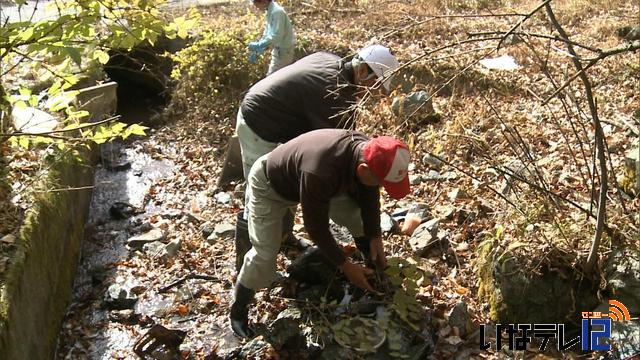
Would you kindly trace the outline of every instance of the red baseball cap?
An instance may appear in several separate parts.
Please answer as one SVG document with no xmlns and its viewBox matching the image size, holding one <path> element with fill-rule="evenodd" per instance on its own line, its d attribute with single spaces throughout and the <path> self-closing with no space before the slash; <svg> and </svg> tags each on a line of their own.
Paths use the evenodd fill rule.
<svg viewBox="0 0 640 360">
<path fill-rule="evenodd" d="M 408 176 L 408 168 L 410 161 L 410 153 L 406 144 L 392 137 L 386 136 L 382 136 L 373 138 L 366 142 L 363 149 L 365 161 L 369 167 L 379 178 L 383 180 L 383 185 L 388 194 L 395 199 L 400 199 L 405 196 L 410 192 L 410 188 Z"/>
</svg>

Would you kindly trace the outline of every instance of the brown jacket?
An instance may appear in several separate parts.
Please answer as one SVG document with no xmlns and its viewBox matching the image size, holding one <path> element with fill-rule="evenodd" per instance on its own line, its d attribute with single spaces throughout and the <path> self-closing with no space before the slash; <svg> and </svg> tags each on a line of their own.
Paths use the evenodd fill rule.
<svg viewBox="0 0 640 360">
<path fill-rule="evenodd" d="M 330 259 L 338 265 L 345 261 L 345 255 L 337 244 L 329 229 L 329 216 L 330 200 L 338 195 L 347 194 L 357 202 L 360 208 L 366 237 L 380 237 L 380 195 L 379 188 L 366 186 L 360 183 L 356 176 L 356 168 L 359 162 L 361 148 L 369 138 L 361 132 L 339 129 L 322 129 L 305 133 L 278 147 L 268 155 L 266 173 L 273 189 L 287 200 L 299 202 L 302 208 L 305 227 L 311 238 Z"/>
</svg>

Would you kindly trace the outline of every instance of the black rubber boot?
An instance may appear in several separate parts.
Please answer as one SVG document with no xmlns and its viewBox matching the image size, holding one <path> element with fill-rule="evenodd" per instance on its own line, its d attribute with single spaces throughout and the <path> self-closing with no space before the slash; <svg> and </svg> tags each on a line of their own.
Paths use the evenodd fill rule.
<svg viewBox="0 0 640 360">
<path fill-rule="evenodd" d="M 243 217 L 245 212 L 238 212 L 237 217 L 235 236 L 236 258 L 235 265 L 238 274 L 243 264 L 245 254 L 250 250 L 252 246 L 250 240 L 248 229 L 248 222 Z"/>
<path fill-rule="evenodd" d="M 248 326 L 248 307 L 254 298 L 255 292 L 251 289 L 245 287 L 238 281 L 234 288 L 234 300 L 230 310 L 230 321 L 233 332 L 238 336 L 244 338 L 249 338 L 252 334 L 252 333 Z"/>
</svg>

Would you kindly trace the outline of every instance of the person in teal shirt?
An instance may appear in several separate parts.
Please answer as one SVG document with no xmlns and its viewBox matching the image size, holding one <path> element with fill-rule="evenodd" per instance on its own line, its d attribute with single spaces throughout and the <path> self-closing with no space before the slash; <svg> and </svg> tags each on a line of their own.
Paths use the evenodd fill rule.
<svg viewBox="0 0 640 360">
<path fill-rule="evenodd" d="M 259 40 L 249 43 L 248 47 L 250 51 L 250 62 L 255 62 L 258 55 L 264 53 L 267 48 L 271 47 L 271 59 L 267 75 L 268 75 L 293 62 L 295 39 L 291 22 L 288 16 L 283 8 L 273 0 L 253 0 L 253 4 L 260 10 L 266 10 L 266 25 L 262 36 Z"/>
</svg>

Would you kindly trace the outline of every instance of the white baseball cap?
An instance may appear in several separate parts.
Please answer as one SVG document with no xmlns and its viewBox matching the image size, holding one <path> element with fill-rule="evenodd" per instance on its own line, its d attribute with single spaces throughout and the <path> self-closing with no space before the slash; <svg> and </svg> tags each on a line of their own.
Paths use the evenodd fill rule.
<svg viewBox="0 0 640 360">
<path fill-rule="evenodd" d="M 365 62 L 373 71 L 379 79 L 381 79 L 396 70 L 400 65 L 398 61 L 388 48 L 378 44 L 365 47 L 358 52 L 358 57 Z M 389 92 L 392 79 L 392 77 L 385 79 L 382 84 L 387 92 Z"/>
</svg>

